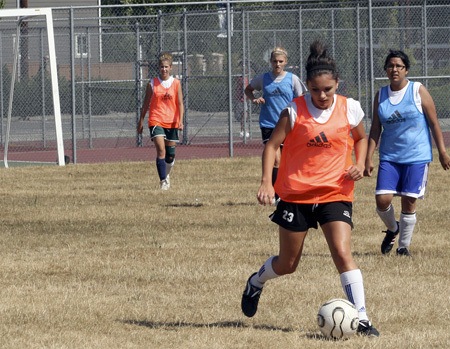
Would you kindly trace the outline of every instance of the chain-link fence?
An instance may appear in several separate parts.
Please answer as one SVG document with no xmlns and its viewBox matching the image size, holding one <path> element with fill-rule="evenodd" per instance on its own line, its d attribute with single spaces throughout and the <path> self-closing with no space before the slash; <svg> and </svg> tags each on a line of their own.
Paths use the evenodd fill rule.
<svg viewBox="0 0 450 349">
<path fill-rule="evenodd" d="M 318 38 L 326 43 L 338 64 L 341 82 L 338 92 L 360 101 L 367 116 L 365 125 L 369 128 L 373 96 L 380 86 L 387 83 L 383 69 L 384 60 L 390 48 L 402 49 L 411 57 L 410 79 L 421 81 L 429 90 L 434 99 L 443 130 L 450 129 L 450 101 L 448 94 L 450 83 L 450 7 L 447 0 L 423 0 L 379 1 L 361 0 L 357 1 L 259 1 L 209 1 L 189 3 L 54 8 L 53 12 L 65 150 L 75 162 L 84 162 L 150 159 L 148 131 L 141 140 L 135 131 L 146 84 L 151 77 L 158 76 L 157 57 L 161 51 L 169 51 L 175 56 L 173 72 L 182 82 L 186 112 L 184 129 L 177 152 L 192 157 L 212 157 L 260 154 L 262 147 L 258 120 L 259 110 L 244 99 L 243 88 L 254 76 L 269 70 L 269 52 L 276 46 L 284 46 L 289 54 L 287 70 L 292 71 L 304 81 L 304 67 L 311 42 Z M 50 152 L 54 146 L 54 130 L 46 42 L 42 38 L 46 28 L 38 18 L 23 20 L 20 39 L 19 79 L 15 89 L 11 131 L 12 155 L 34 158 L 38 152 Z M 17 21 L 3 19 L 0 24 L 1 104 L 2 120 L 1 129 L 2 145 L 5 137 L 5 121 Z"/>
</svg>

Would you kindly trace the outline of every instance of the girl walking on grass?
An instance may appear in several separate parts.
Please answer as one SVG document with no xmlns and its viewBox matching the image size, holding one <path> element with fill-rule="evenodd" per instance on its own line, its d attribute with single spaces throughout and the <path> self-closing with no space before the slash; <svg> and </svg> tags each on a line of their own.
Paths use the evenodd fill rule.
<svg viewBox="0 0 450 349">
<path fill-rule="evenodd" d="M 183 96 L 180 81 L 171 75 L 173 59 L 171 53 L 162 53 L 159 58 L 159 76 L 151 80 L 147 85 L 144 100 L 138 125 L 138 133 L 142 135 L 143 129 L 143 125 L 146 114 L 149 113 L 148 124 L 150 131 L 150 136 L 155 145 L 157 154 L 156 162 L 156 166 L 160 181 L 160 190 L 168 190 L 170 187 L 170 173 L 175 161 L 175 147 L 179 140 L 178 131 L 183 129 L 183 121 L 184 111 Z"/>
</svg>

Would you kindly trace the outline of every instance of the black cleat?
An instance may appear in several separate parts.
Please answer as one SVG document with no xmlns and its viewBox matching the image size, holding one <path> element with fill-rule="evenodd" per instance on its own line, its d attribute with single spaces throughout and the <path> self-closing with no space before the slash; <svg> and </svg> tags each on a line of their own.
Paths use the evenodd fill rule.
<svg viewBox="0 0 450 349">
<path fill-rule="evenodd" d="M 398 248 L 396 251 L 396 255 L 399 256 L 401 256 L 412 257 L 412 256 L 409 251 L 406 247 L 401 247 L 403 248 Z"/>
<path fill-rule="evenodd" d="M 361 320 L 359 323 L 357 330 L 357 334 L 362 336 L 373 337 L 379 337 L 380 334 L 379 333 L 372 325 L 370 321 L 366 320 Z"/>
<path fill-rule="evenodd" d="M 381 246 L 381 250 L 382 254 L 388 254 L 392 249 L 395 242 L 396 236 L 398 235 L 399 231 L 399 224 L 397 221 L 397 231 L 393 232 L 389 230 L 383 232 L 387 234 L 386 235 L 382 242 Z"/>
<path fill-rule="evenodd" d="M 252 317 L 256 314 L 259 300 L 263 288 L 258 288 L 250 284 L 250 279 L 257 273 L 253 273 L 247 281 L 246 287 L 242 296 L 241 307 L 244 314 L 248 317 Z"/>
</svg>

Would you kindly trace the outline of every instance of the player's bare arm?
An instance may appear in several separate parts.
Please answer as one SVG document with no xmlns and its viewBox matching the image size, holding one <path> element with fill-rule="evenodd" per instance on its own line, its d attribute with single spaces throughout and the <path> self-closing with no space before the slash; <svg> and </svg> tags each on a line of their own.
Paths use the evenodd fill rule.
<svg viewBox="0 0 450 349">
<path fill-rule="evenodd" d="M 364 175 L 371 177 L 374 167 L 373 160 L 373 155 L 377 147 L 381 133 L 381 123 L 379 119 L 378 112 L 378 97 L 379 93 L 377 92 L 374 99 L 374 103 L 372 117 L 372 123 L 369 135 L 367 153 L 365 162 L 365 166 Z"/>
<path fill-rule="evenodd" d="M 434 140 L 439 154 L 439 160 L 444 170 L 450 169 L 450 156 L 447 154 L 444 140 L 441 128 L 438 120 L 436 108 L 433 100 L 427 89 L 422 85 L 419 90 L 419 93 L 422 101 L 422 105 L 423 111 L 426 117 Z"/>
</svg>

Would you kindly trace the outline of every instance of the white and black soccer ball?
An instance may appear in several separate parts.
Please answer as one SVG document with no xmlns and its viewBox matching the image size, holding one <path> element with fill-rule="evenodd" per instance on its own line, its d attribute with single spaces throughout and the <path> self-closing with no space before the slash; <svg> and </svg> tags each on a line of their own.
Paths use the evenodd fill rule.
<svg viewBox="0 0 450 349">
<path fill-rule="evenodd" d="M 318 325 L 321 332 L 327 339 L 345 339 L 349 338 L 356 333 L 359 322 L 358 312 L 354 305 L 345 299 L 331 299 L 323 304 L 318 311 L 317 320 Z"/>
</svg>

